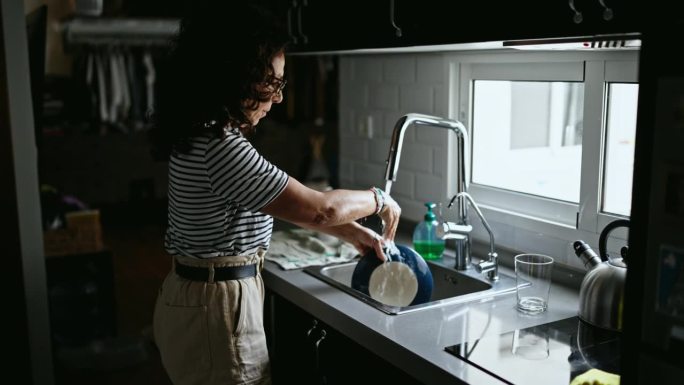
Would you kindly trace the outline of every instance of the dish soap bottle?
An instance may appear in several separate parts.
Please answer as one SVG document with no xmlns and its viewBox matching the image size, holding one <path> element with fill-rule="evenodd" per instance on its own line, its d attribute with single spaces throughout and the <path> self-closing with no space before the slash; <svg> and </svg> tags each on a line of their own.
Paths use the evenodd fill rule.
<svg viewBox="0 0 684 385">
<path fill-rule="evenodd" d="M 427 208 L 427 212 L 424 216 L 424 220 L 419 223 L 415 228 L 413 234 L 413 247 L 424 259 L 431 260 L 441 258 L 443 252 L 445 248 L 445 241 L 437 236 L 436 232 L 439 225 L 439 223 L 432 209 L 436 206 L 435 203 L 429 202 L 424 204 Z"/>
</svg>

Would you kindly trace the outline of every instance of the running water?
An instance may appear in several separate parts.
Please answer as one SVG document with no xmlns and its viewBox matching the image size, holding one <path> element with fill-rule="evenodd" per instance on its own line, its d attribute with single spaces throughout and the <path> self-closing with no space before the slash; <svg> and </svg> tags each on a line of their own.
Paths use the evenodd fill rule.
<svg viewBox="0 0 684 385">
<path fill-rule="evenodd" d="M 384 191 L 389 195 L 390 193 L 393 181 L 391 180 L 387 180 L 385 186 Z"/>
</svg>

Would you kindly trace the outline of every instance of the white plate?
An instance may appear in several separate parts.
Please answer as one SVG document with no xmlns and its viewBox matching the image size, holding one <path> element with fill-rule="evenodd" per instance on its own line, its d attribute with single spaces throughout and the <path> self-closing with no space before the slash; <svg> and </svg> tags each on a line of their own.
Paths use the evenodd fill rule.
<svg viewBox="0 0 684 385">
<path fill-rule="evenodd" d="M 418 283 L 416 275 L 410 267 L 404 263 L 394 261 L 383 263 L 374 269 L 370 277 L 368 286 L 370 297 L 386 305 L 399 307 L 408 306 L 414 299 L 418 290 Z"/>
</svg>

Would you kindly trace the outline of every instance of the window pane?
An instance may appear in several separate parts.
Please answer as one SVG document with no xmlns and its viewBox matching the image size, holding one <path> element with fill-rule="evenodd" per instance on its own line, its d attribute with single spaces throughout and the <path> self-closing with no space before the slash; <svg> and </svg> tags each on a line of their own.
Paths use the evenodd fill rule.
<svg viewBox="0 0 684 385">
<path fill-rule="evenodd" d="M 606 137 L 602 210 L 604 212 L 629 216 L 631 209 L 631 201 L 635 138 L 638 94 L 638 84 L 610 83 L 608 89 L 608 106 L 606 126 Z"/>
<path fill-rule="evenodd" d="M 583 84 L 571 82 L 539 82 L 475 80 L 473 87 L 473 182 L 499 188 L 571 202 L 579 202 L 582 141 Z"/>
</svg>

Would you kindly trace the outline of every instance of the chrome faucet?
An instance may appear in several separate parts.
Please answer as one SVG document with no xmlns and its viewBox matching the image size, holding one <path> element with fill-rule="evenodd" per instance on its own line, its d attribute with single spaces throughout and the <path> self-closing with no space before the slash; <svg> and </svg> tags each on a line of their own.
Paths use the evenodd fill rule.
<svg viewBox="0 0 684 385">
<path fill-rule="evenodd" d="M 496 281 L 499 279 L 498 270 L 498 255 L 495 251 L 495 243 L 494 234 L 484 216 L 472 197 L 466 192 L 462 192 L 454 195 L 447 207 L 450 208 L 453 204 L 455 200 L 465 201 L 467 200 L 476 212 L 489 235 L 490 240 L 488 258 L 487 260 L 483 260 L 474 265 L 477 271 L 486 275 L 489 280 Z M 443 239 L 447 239 L 464 235 L 469 235 L 472 230 L 472 225 L 461 226 L 451 222 L 445 222 L 438 228 L 437 232 Z"/>
<path fill-rule="evenodd" d="M 411 113 L 401 117 L 394 126 L 385 175 L 385 192 L 390 193 L 392 184 L 396 179 L 402 147 L 405 129 L 414 124 L 437 127 L 453 131 L 457 136 L 458 163 L 456 173 L 456 193 L 467 192 L 469 180 L 468 173 L 470 169 L 469 162 L 469 143 L 467 130 L 461 122 L 444 118 L 420 114 Z M 464 270 L 470 268 L 471 262 L 470 252 L 471 246 L 470 236 L 466 235 L 453 236 L 456 260 L 455 269 Z M 466 200 L 460 200 L 458 204 L 457 219 L 456 225 L 463 226 L 469 226 L 468 221 L 467 204 Z"/>
</svg>

